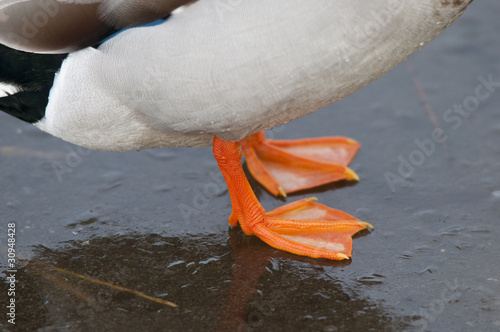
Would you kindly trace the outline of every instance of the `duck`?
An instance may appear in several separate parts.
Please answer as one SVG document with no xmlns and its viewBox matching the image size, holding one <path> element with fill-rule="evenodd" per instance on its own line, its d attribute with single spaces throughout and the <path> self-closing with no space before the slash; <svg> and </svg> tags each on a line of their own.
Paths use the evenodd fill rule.
<svg viewBox="0 0 500 332">
<path fill-rule="evenodd" d="M 231 226 L 239 225 L 245 234 L 256 236 L 272 247 L 298 255 L 335 260 L 350 259 L 352 254 L 352 235 L 373 226 L 344 212 L 316 202 L 315 198 L 308 198 L 289 203 L 271 211 L 265 211 L 253 191 L 243 170 L 241 160 L 244 155 L 251 175 L 272 194 L 281 196 L 340 180 L 357 181 L 360 177 L 348 166 L 361 145 L 349 137 L 329 137 L 292 140 L 270 140 L 263 131 L 286 123 L 340 100 L 379 78 L 444 31 L 462 14 L 472 0 L 421 0 L 401 1 L 327 0 L 247 1 L 201 0 L 196 1 L 142 0 L 12 0 L 0 5 L 0 43 L 10 48 L 1 54 L 0 81 L 17 86 L 17 92 L 0 99 L 0 109 L 48 133 L 74 144 L 97 150 L 124 151 L 171 147 L 211 147 L 227 184 L 232 208 L 228 221 Z M 35 85 L 28 77 L 21 83 L 15 76 L 16 60 L 43 67 L 28 73 L 42 72 L 45 79 Z M 30 59 L 37 56 L 51 56 L 48 67 Z M 4 57 L 17 52 L 9 67 Z"/>
</svg>

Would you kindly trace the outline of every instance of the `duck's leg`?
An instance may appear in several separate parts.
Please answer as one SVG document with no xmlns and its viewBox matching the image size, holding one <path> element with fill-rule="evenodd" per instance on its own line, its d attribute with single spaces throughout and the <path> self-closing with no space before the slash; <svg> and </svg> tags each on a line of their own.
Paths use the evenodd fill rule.
<svg viewBox="0 0 500 332">
<path fill-rule="evenodd" d="M 239 143 L 225 141 L 215 136 L 213 146 L 213 152 L 226 181 L 231 198 L 233 210 L 228 222 L 235 227 L 239 221 L 243 231 L 248 235 L 255 235 L 273 247 L 300 255 L 318 258 L 325 258 L 338 260 L 347 259 L 351 256 L 352 246 L 352 235 L 372 225 L 362 222 L 344 212 L 313 202 L 314 199 L 305 199 L 294 202 L 266 213 L 254 194 L 245 176 L 241 163 L 242 152 Z"/>
<path fill-rule="evenodd" d="M 295 140 L 272 140 L 266 139 L 263 131 L 262 131 L 244 139 L 240 142 L 246 159 L 247 165 L 252 175 L 272 194 L 285 196 L 289 193 L 322 185 L 328 183 L 341 180 L 358 180 L 358 175 L 347 166 L 359 148 L 359 143 L 351 139 L 343 137 L 330 137 Z"/>
</svg>

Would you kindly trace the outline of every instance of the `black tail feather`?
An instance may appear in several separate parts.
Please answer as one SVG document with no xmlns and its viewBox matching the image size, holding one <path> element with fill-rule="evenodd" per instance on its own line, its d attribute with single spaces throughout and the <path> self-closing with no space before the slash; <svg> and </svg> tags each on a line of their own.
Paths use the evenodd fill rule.
<svg viewBox="0 0 500 332">
<path fill-rule="evenodd" d="M 20 91 L 0 98 L 0 110 L 27 122 L 32 123 L 36 122 L 43 118 L 48 100 L 49 92 L 53 84 L 55 74 L 59 71 L 61 65 L 67 54 L 48 55 L 42 54 L 28 53 L 11 49 L 0 44 L 0 83 L 13 85 Z"/>
</svg>

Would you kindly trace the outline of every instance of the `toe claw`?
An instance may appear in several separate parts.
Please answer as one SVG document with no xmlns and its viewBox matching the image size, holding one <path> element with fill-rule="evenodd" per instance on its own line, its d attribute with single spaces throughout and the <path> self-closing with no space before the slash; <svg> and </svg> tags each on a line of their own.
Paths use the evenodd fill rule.
<svg viewBox="0 0 500 332">
<path fill-rule="evenodd" d="M 353 170 L 348 167 L 346 167 L 345 171 L 346 179 L 349 180 L 359 181 L 359 176 Z"/>
<path fill-rule="evenodd" d="M 373 225 L 367 222 L 359 221 L 358 221 L 365 229 L 368 228 L 372 228 L 373 230 L 374 226 Z"/>
<path fill-rule="evenodd" d="M 350 258 L 350 257 L 344 254 L 340 253 L 339 254 L 338 252 L 337 257 L 339 257 L 339 260 L 349 260 Z"/>
<path fill-rule="evenodd" d="M 286 198 L 287 196 L 285 189 L 281 186 L 279 186 L 278 189 L 279 194 L 284 197 Z"/>
</svg>

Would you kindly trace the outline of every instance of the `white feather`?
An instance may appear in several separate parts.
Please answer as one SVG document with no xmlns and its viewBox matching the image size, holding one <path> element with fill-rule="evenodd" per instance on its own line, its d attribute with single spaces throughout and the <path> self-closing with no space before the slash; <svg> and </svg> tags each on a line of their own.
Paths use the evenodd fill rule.
<svg viewBox="0 0 500 332">
<path fill-rule="evenodd" d="M 40 128 L 71 142 L 93 148 L 111 150 L 134 150 L 153 147 L 210 145 L 214 134 L 228 140 L 238 140 L 257 131 L 275 126 L 307 114 L 349 95 L 384 74 L 435 37 L 457 17 L 470 1 L 463 1 L 457 6 L 442 0 L 397 1 L 376 1 L 354 0 L 220 1 L 200 0 L 160 25 L 125 30 L 95 50 L 89 48 L 73 54 L 65 61 L 52 89 L 45 119 L 38 124 Z"/>
</svg>

